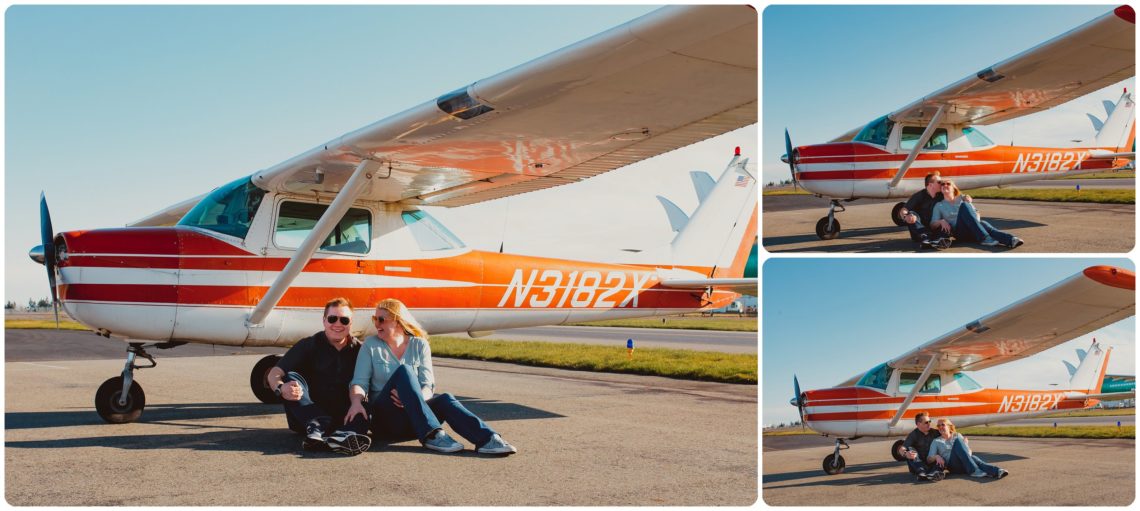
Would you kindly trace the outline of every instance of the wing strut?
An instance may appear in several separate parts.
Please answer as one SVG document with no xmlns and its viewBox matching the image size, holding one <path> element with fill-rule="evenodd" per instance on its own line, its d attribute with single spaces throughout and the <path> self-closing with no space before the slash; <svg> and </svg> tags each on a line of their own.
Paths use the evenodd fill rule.
<svg viewBox="0 0 1140 511">
<path fill-rule="evenodd" d="M 937 354 L 931 356 L 929 361 L 911 391 L 903 402 L 895 415 L 888 424 L 888 428 L 894 427 L 898 422 L 928 378 L 938 358 Z"/>
<path fill-rule="evenodd" d="M 380 163 L 372 160 L 363 160 L 358 166 L 290 260 L 252 312 L 246 322 L 246 327 L 251 327 L 261 325 L 270 311 L 274 308 L 292 283 L 312 257 L 322 240 L 326 239 L 354 201 L 361 193 L 373 175 L 380 167 Z"/>
<path fill-rule="evenodd" d="M 888 188 L 895 188 L 907 171 L 930 138 L 941 120 L 945 112 L 946 105 L 940 105 L 930 122 L 911 151 L 906 159 L 900 167 L 897 173 L 888 185 Z"/>
</svg>

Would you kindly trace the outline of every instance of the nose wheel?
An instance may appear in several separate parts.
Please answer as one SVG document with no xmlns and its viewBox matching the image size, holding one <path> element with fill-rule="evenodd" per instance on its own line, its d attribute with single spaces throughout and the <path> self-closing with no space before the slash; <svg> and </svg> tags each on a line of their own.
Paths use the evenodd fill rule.
<svg viewBox="0 0 1140 511">
<path fill-rule="evenodd" d="M 842 449 L 850 449 L 844 438 L 837 438 L 835 444 L 834 452 L 823 459 L 822 468 L 829 475 L 833 475 L 842 473 L 845 467 L 845 459 L 838 453 Z"/>
<path fill-rule="evenodd" d="M 828 214 L 827 216 L 820 219 L 816 225 L 816 234 L 822 240 L 828 240 L 836 238 L 839 234 L 841 229 L 839 221 L 835 217 L 835 213 L 845 211 L 845 207 L 841 205 L 838 199 L 832 199 Z"/>
</svg>

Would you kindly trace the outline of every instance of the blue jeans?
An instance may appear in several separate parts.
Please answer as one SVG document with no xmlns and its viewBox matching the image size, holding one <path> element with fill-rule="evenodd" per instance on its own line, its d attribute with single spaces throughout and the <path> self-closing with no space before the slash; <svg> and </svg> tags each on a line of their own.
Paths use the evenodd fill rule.
<svg viewBox="0 0 1140 511">
<path fill-rule="evenodd" d="M 916 243 L 920 242 L 924 236 L 930 238 L 929 232 L 925 226 L 921 222 L 921 220 L 916 220 L 916 222 L 912 224 L 907 224 L 908 230 L 912 241 Z"/>
<path fill-rule="evenodd" d="M 1007 246 L 1012 245 L 1013 235 L 994 228 L 988 221 L 982 220 L 971 203 L 963 202 L 958 212 L 956 225 L 954 229 L 954 236 L 962 241 L 982 242 L 988 236 Z"/>
<path fill-rule="evenodd" d="M 916 475 L 920 473 L 929 472 L 932 467 L 932 464 L 928 464 L 920 457 L 914 460 L 906 459 L 907 464 L 909 469 L 911 473 Z"/>
<path fill-rule="evenodd" d="M 303 393 L 301 399 L 297 401 L 284 400 L 283 404 L 289 429 L 305 435 L 309 423 L 317 423 L 325 433 L 330 433 L 334 422 L 339 423 L 339 417 L 336 422 L 330 414 L 311 400 L 311 392 L 305 379 L 298 372 L 289 372 L 282 380 L 286 382 L 295 381 L 300 385 Z"/>
<path fill-rule="evenodd" d="M 951 452 L 950 459 L 947 464 L 950 469 L 951 473 L 964 474 L 968 475 L 973 473 L 980 469 L 986 473 L 989 477 L 997 477 L 999 468 L 985 462 L 977 456 L 971 454 L 963 443 L 961 439 L 955 439 Z"/>
<path fill-rule="evenodd" d="M 419 383 L 402 364 L 393 374 L 375 401 L 368 404 L 372 432 L 375 437 L 392 442 L 398 442 L 415 439 L 422 442 L 441 427 L 441 422 L 447 422 L 457 434 L 472 443 L 478 448 L 487 443 L 496 432 L 490 428 L 478 417 L 468 410 L 450 393 L 436 395 L 425 401 Z M 346 425 L 346 429 L 365 434 L 370 422 L 358 415 Z M 394 388 L 404 408 L 395 407 L 390 395 Z"/>
</svg>

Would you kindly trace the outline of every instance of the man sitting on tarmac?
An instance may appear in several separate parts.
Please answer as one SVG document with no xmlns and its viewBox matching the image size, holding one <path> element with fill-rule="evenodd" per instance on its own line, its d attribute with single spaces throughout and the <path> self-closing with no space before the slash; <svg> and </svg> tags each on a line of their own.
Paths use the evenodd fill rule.
<svg viewBox="0 0 1140 511">
<path fill-rule="evenodd" d="M 925 175 L 925 188 L 912 195 L 908 200 L 904 208 L 900 209 L 900 217 L 907 225 L 912 241 L 918 244 L 918 249 L 934 248 L 939 250 L 949 248 L 951 243 L 951 238 L 936 235 L 929 230 L 933 214 L 934 205 L 944 199 L 941 190 L 941 179 L 940 172 L 935 171 Z M 968 195 L 964 195 L 963 199 L 967 202 L 972 202 L 972 198 Z"/>
<path fill-rule="evenodd" d="M 348 385 L 354 374 L 357 356 L 363 343 L 351 335 L 353 307 L 347 299 L 337 298 L 327 302 L 322 317 L 324 330 L 295 343 L 267 375 L 267 383 L 284 401 L 286 416 L 290 429 L 305 435 L 301 447 L 306 450 L 328 448 L 339 453 L 353 455 L 362 453 L 370 447 L 371 440 L 368 436 L 341 429 L 342 421 L 349 407 Z"/>
<path fill-rule="evenodd" d="M 931 420 L 927 412 L 920 412 L 915 417 L 916 428 L 909 434 L 900 448 L 900 452 L 905 458 L 911 473 L 915 475 L 918 480 L 931 480 L 936 481 L 941 480 L 944 474 L 938 467 L 925 463 L 933 440 L 939 436 L 938 432 L 931 428 Z"/>
</svg>

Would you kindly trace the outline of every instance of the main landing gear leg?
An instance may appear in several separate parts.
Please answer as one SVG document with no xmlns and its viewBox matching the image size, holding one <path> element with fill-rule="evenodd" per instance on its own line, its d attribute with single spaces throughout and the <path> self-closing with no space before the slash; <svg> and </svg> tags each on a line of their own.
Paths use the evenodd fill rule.
<svg viewBox="0 0 1140 511">
<path fill-rule="evenodd" d="M 146 345 L 142 343 L 129 343 L 127 350 L 127 355 L 123 370 L 120 376 L 108 379 L 98 389 L 95 398 L 95 404 L 97 412 L 106 422 L 116 424 L 133 422 L 140 416 L 145 405 L 145 395 L 140 385 L 133 381 L 133 370 L 157 367 L 153 356 L 146 352 Z M 161 349 L 168 349 L 185 343 L 182 342 L 167 342 L 149 345 Z M 141 357 L 149 361 L 149 365 L 135 365 L 136 357 Z"/>
<path fill-rule="evenodd" d="M 845 212 L 845 207 L 841 205 L 838 199 L 831 199 L 828 215 L 822 218 L 817 222 L 816 229 L 817 236 L 823 240 L 828 240 L 836 238 L 841 230 L 839 221 L 835 217 L 835 212 Z"/>
<path fill-rule="evenodd" d="M 835 447 L 834 452 L 824 458 L 822 466 L 824 471 L 829 475 L 833 475 L 844 472 L 845 464 L 844 458 L 838 453 L 842 449 L 850 449 L 844 438 L 837 438 L 835 442 Z"/>
</svg>

